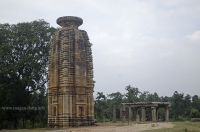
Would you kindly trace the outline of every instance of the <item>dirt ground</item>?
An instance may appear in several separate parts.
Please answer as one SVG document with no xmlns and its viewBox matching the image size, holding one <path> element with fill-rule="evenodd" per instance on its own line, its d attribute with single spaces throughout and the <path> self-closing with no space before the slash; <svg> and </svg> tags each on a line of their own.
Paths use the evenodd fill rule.
<svg viewBox="0 0 200 132">
<path fill-rule="evenodd" d="M 47 131 L 50 132 L 140 132 L 146 130 L 158 129 L 165 128 L 172 128 L 175 126 L 172 123 L 168 122 L 163 122 L 161 123 L 156 123 L 140 124 L 131 124 L 127 126 L 128 125 L 124 126 L 126 125 L 122 126 L 123 125 L 104 126 L 99 126 L 83 127 L 75 128 L 71 128 L 64 130 L 65 129 L 61 130 L 57 130 Z"/>
</svg>

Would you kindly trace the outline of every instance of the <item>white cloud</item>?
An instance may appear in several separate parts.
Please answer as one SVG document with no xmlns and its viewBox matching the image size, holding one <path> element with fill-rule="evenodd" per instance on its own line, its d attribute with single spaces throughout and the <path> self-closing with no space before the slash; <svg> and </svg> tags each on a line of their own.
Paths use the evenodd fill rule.
<svg viewBox="0 0 200 132">
<path fill-rule="evenodd" d="M 200 31 L 198 31 L 194 32 L 194 33 L 190 35 L 186 35 L 186 38 L 188 38 L 195 42 L 200 42 Z"/>
</svg>

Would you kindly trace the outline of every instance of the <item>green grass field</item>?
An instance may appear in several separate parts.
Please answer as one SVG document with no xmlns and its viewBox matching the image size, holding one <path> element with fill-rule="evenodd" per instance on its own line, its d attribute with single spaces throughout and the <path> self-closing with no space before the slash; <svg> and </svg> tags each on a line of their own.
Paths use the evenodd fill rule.
<svg viewBox="0 0 200 132">
<path fill-rule="evenodd" d="M 171 122 L 175 125 L 174 128 L 164 129 L 151 130 L 143 131 L 146 132 L 200 132 L 200 122 Z"/>
</svg>

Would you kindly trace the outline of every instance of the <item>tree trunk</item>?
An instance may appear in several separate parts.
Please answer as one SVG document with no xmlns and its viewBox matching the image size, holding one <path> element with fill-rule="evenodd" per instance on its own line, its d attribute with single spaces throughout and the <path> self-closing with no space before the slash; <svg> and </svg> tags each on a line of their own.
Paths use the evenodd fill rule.
<svg viewBox="0 0 200 132">
<path fill-rule="evenodd" d="M 18 129 L 18 122 L 16 118 L 14 118 L 12 122 L 12 129 Z"/>
<path fill-rule="evenodd" d="M 23 119 L 23 129 L 24 127 L 24 117 Z"/>
</svg>

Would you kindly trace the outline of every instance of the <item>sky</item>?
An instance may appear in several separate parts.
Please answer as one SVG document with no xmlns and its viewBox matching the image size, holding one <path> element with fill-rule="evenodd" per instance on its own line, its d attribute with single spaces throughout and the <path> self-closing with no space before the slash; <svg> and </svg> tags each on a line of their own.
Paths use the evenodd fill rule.
<svg viewBox="0 0 200 132">
<path fill-rule="evenodd" d="M 200 95 L 200 0 L 6 0 L 2 0 L 0 6 L 0 23 L 5 23 L 16 24 L 20 22 L 30 22 L 34 20 L 43 19 L 48 22 L 54 27 L 60 27 L 56 23 L 56 19 L 63 16 L 76 16 L 83 19 L 83 24 L 78 28 L 87 31 L 90 41 L 94 45 L 92 46 L 94 69 L 94 80 L 96 81 L 94 91 L 94 96 L 98 92 L 103 92 L 105 95 L 117 92 L 126 93 L 125 87 L 129 85 L 139 88 L 139 92 L 148 91 L 151 93 L 157 92 L 158 96 L 172 96 L 175 91 L 193 96 L 194 95 Z"/>
</svg>

